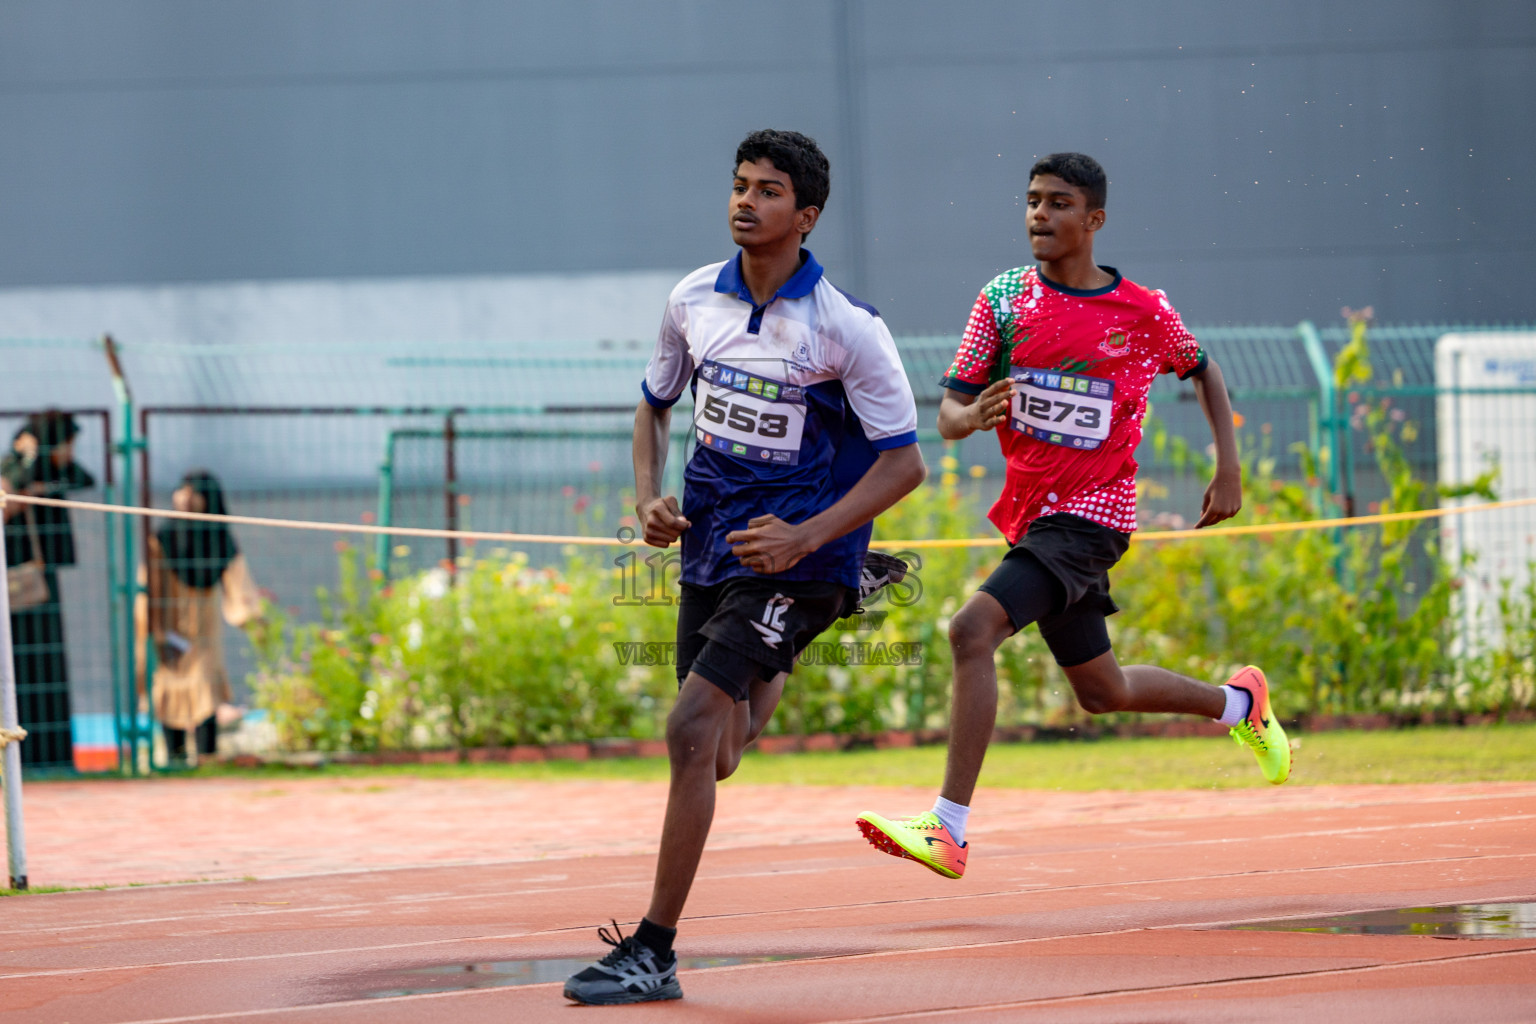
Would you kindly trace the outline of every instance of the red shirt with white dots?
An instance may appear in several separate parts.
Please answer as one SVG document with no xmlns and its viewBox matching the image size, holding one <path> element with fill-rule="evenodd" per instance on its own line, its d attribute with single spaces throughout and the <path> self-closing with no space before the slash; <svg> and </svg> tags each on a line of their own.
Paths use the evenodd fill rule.
<svg viewBox="0 0 1536 1024">
<path fill-rule="evenodd" d="M 1135 450 L 1141 438 L 1148 389 L 1158 373 L 1176 372 L 1182 380 L 1205 369 L 1207 357 L 1164 295 L 1124 279 L 1114 268 L 1102 267 L 1115 278 L 1108 287 L 1089 291 L 1067 288 L 1043 278 L 1033 266 L 1007 271 L 985 286 L 973 307 L 959 350 L 941 385 L 976 395 L 992 382 L 1012 375 L 1016 391 L 1009 417 L 996 428 L 1007 466 L 1004 488 L 988 517 L 1015 544 L 1035 518 L 1054 513 L 1072 513 L 1126 534 L 1136 530 Z"/>
</svg>

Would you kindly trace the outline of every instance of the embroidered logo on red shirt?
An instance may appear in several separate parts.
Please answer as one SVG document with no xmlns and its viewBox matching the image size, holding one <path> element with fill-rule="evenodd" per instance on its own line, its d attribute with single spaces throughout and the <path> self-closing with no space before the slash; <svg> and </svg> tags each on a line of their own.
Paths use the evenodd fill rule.
<svg viewBox="0 0 1536 1024">
<path fill-rule="evenodd" d="M 1128 342 L 1128 335 L 1124 330 L 1112 329 L 1108 333 L 1104 340 L 1100 342 L 1098 348 L 1109 355 L 1115 356 L 1122 355 Z"/>
</svg>

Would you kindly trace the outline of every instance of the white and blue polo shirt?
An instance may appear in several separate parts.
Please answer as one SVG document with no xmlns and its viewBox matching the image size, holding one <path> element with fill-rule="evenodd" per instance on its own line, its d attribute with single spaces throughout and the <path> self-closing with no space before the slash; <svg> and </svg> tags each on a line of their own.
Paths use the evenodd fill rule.
<svg viewBox="0 0 1536 1024">
<path fill-rule="evenodd" d="M 917 443 L 915 400 L 892 338 L 876 310 L 832 286 L 810 252 L 802 249 L 803 264 L 766 304 L 757 305 L 741 276 L 741 256 L 696 270 L 673 289 L 641 390 L 654 408 L 670 408 L 688 387 L 694 392 L 694 453 L 686 468 L 682 511 L 692 526 L 682 534 L 682 581 L 707 586 L 735 577 L 761 575 L 741 564 L 724 538 L 757 515 L 772 514 L 789 523 L 800 523 L 833 505 L 864 475 L 880 451 Z M 820 548 L 775 579 L 826 580 L 856 588 L 872 527 L 868 524 Z"/>
</svg>

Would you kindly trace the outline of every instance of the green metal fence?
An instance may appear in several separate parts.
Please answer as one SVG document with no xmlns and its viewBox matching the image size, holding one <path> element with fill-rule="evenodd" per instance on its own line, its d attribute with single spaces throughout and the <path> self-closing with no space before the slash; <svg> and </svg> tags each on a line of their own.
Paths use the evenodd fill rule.
<svg viewBox="0 0 1536 1024">
<path fill-rule="evenodd" d="M 611 535 L 631 509 L 630 422 L 645 357 L 557 345 L 537 347 L 217 346 L 110 345 L 97 340 L 0 340 L 0 428 L 15 433 L 25 415 L 46 407 L 73 410 L 83 429 L 76 456 L 95 478 L 95 488 L 72 495 L 114 504 L 163 506 L 184 471 L 201 466 L 222 477 L 236 513 L 277 518 L 546 533 Z M 1367 381 L 1336 382 L 1334 364 L 1350 339 L 1349 328 L 1303 325 L 1201 328 L 1194 331 L 1224 370 L 1248 453 L 1268 460 L 1276 478 L 1307 482 L 1332 514 L 1364 514 L 1390 498 L 1391 481 L 1380 471 L 1370 419 L 1385 416 L 1410 467 L 1433 486 L 1463 483 L 1476 470 L 1475 439 L 1508 434 L 1498 494 L 1510 498 L 1536 492 L 1536 481 L 1522 475 L 1536 435 L 1536 369 L 1524 377 L 1514 355 L 1508 383 L 1448 383 L 1436 377 L 1435 343 L 1447 333 L 1507 337 L 1531 330 L 1520 326 L 1376 325 L 1369 332 L 1373 373 Z M 38 705 L 28 726 L 38 735 L 78 736 L 86 755 L 63 746 L 30 768 L 119 768 L 135 772 L 166 763 L 154 724 L 142 713 L 132 604 L 149 525 L 126 516 L 77 514 L 77 564 L 60 572 L 69 668 L 42 682 L 73 703 Z M 1144 522 L 1173 526 L 1196 509 L 1206 481 L 1192 468 L 1210 438 L 1191 385 L 1165 376 L 1151 392 L 1156 424 L 1141 450 Z M 333 536 L 247 528 L 237 534 L 256 578 L 292 622 L 313 621 L 342 581 Z M 1449 520 L 1442 533 L 1453 554 L 1480 553 L 1482 606 L 1469 612 L 1468 631 L 1486 617 L 1500 579 L 1524 580 L 1536 515 L 1511 514 L 1470 532 L 1465 519 Z M 994 439 L 983 435 L 945 446 L 926 428 L 922 440 L 931 467 L 950 456 L 962 467 L 959 484 L 986 504 L 1001 484 L 1003 464 Z M 932 422 L 956 337 L 910 337 L 897 340 L 926 425 Z M 398 543 L 384 538 L 361 545 L 375 570 L 398 579 L 464 553 L 452 542 Z M 245 635 L 230 628 L 224 645 L 239 698 L 252 661 Z M 667 473 L 677 489 L 688 436 L 682 408 Z M 532 566 L 561 558 L 554 549 L 529 550 Z M 40 635 L 17 643 L 57 649 L 66 641 Z M 1322 456 L 1311 479 L 1303 449 Z"/>
<path fill-rule="evenodd" d="M 33 530 L 45 554 L 51 600 L 11 616 L 20 716 L 30 734 L 21 755 L 29 774 L 112 769 L 128 761 L 127 745 L 137 726 L 132 717 L 130 670 L 133 657 L 131 620 L 124 617 L 131 606 L 130 567 L 136 560 L 129 517 L 84 512 L 34 511 L 30 519 L 14 504 L 7 511 L 5 534 L 7 563 L 12 564 L 29 557 Z M 114 504 L 134 502 L 133 479 L 122 459 L 127 396 L 110 341 L 105 339 L 0 339 L 0 457 L 7 458 L 7 486 L 19 489 L 30 479 L 46 494 Z M 46 409 L 63 415 L 77 433 L 67 459 L 37 458 L 27 467 L 20 435 L 49 431 L 33 419 Z"/>
</svg>

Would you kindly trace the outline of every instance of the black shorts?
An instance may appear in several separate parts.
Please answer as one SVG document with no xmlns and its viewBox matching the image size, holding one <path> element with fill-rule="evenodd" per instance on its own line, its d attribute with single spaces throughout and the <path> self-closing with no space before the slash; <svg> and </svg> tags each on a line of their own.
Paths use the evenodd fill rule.
<svg viewBox="0 0 1536 1024">
<path fill-rule="evenodd" d="M 737 577 L 708 587 L 683 582 L 677 626 L 677 673 L 680 684 L 692 670 L 737 700 L 746 700 L 753 680 L 768 680 L 792 669 L 795 657 L 817 636 L 856 607 L 858 591 L 841 584 L 824 581 L 777 581 L 769 577 Z"/>
<path fill-rule="evenodd" d="M 1036 519 L 980 588 L 1000 603 L 1017 631 L 1038 620 L 1040 632 L 1056 661 L 1065 668 L 1083 664 L 1111 650 L 1105 619 L 1119 610 L 1110 595 L 1108 572 L 1127 551 L 1130 536 L 1072 514 L 1058 513 Z M 1051 582 L 1038 577 L 1042 569 L 1058 582 L 1065 596 L 1059 608 L 1035 618 L 1024 610 L 1032 603 L 1028 600 Z"/>
</svg>

